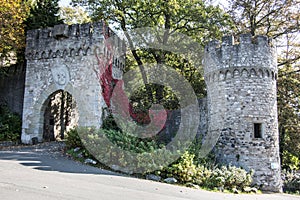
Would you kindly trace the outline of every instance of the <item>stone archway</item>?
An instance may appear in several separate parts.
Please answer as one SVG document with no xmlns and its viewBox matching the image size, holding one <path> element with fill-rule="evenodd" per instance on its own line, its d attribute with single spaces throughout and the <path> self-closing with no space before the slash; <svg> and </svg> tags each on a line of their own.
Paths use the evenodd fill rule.
<svg viewBox="0 0 300 200">
<path fill-rule="evenodd" d="M 104 44 L 105 37 L 111 35 L 111 30 L 104 25 L 102 21 L 96 23 L 77 25 L 56 25 L 55 27 L 28 31 L 26 41 L 26 58 L 27 62 L 24 98 L 23 113 L 22 134 L 21 139 L 23 143 L 29 144 L 33 142 L 33 139 L 42 142 L 43 138 L 45 103 L 50 95 L 59 90 L 65 91 L 71 94 L 76 101 L 78 112 L 78 126 L 89 126 L 100 127 L 102 123 L 102 117 L 103 109 L 106 105 L 102 95 L 102 90 L 96 70 L 99 66 L 99 62 L 97 59 L 97 50 L 101 49 L 106 52 Z M 122 77 L 122 71 L 120 66 L 124 66 L 124 55 L 114 55 L 112 60 L 119 60 L 113 63 L 113 74 L 117 74 L 119 78 Z M 112 44 L 116 49 L 124 49 L 124 44 L 118 37 L 113 37 Z"/>
<path fill-rule="evenodd" d="M 29 101 L 25 103 L 30 104 L 33 106 L 24 107 L 24 111 L 27 113 L 23 113 L 22 136 L 22 143 L 32 143 L 32 138 L 37 138 L 39 142 L 43 141 L 44 120 L 44 116 L 48 101 L 49 96 L 59 90 L 63 90 L 60 88 L 57 88 L 57 85 L 53 83 L 44 91 L 40 94 L 38 98 L 34 99 L 36 101 Z M 92 126 L 99 127 L 101 124 L 102 106 L 105 106 L 102 100 L 94 101 L 94 99 L 86 98 L 86 96 L 82 94 L 81 90 L 74 88 L 69 82 L 63 89 L 65 91 L 72 95 L 75 100 L 77 104 L 78 116 L 78 125 L 83 126 Z M 99 96 L 100 92 L 99 90 L 95 90 L 95 96 Z M 94 105 L 97 108 L 93 108 Z"/>
<path fill-rule="evenodd" d="M 59 90 L 54 93 L 50 95 L 44 103 L 42 107 L 42 112 L 44 112 L 43 133 L 43 141 L 51 141 L 60 140 L 64 139 L 66 133 L 71 129 L 78 125 L 78 112 L 75 99 L 73 98 L 71 94 L 63 90 Z"/>
</svg>

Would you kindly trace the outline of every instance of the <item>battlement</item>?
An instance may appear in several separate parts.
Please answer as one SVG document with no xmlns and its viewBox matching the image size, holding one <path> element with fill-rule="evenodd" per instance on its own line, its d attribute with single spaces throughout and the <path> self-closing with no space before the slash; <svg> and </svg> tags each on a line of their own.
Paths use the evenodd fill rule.
<svg viewBox="0 0 300 200">
<path fill-rule="evenodd" d="M 268 69 L 272 71 L 277 72 L 277 68 L 276 51 L 275 47 L 272 43 L 272 41 L 265 36 L 261 36 L 252 37 L 251 34 L 241 34 L 236 42 L 234 36 L 227 36 L 223 37 L 221 42 L 216 40 L 209 42 L 205 48 L 204 65 L 204 71 L 206 76 L 212 73 L 229 69 L 233 69 L 242 68 L 250 69 L 255 68 Z"/>
<path fill-rule="evenodd" d="M 240 45 L 240 46 L 252 44 L 253 45 L 264 47 L 267 45 L 267 46 L 272 47 L 272 42 L 267 36 L 261 35 L 254 37 L 253 38 L 251 34 L 240 34 L 236 41 L 234 37 L 234 36 L 231 35 L 222 37 L 222 41 L 214 40 L 209 42 L 206 48 L 212 50 L 212 49 L 216 49 L 216 50 L 223 47 L 224 46 L 233 46 Z"/>
<path fill-rule="evenodd" d="M 26 59 L 49 59 L 58 57 L 73 56 L 93 54 L 95 50 L 95 47 L 102 43 L 109 36 L 111 40 L 111 44 L 114 48 L 118 48 L 118 52 L 125 52 L 125 44 L 120 38 L 111 36 L 115 36 L 115 33 L 101 21 L 93 23 L 81 24 L 68 25 L 64 24 L 57 25 L 43 29 L 30 30 L 27 32 L 26 47 Z"/>
</svg>

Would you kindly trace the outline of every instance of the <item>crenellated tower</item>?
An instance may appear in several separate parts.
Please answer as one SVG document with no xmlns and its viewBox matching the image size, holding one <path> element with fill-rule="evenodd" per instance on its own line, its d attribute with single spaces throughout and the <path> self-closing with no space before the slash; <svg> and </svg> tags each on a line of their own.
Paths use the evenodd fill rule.
<svg viewBox="0 0 300 200">
<path fill-rule="evenodd" d="M 238 41 L 235 41 L 233 36 L 229 36 L 223 37 L 222 42 L 216 41 L 212 41 L 205 47 L 204 69 L 205 79 L 207 86 L 209 114 L 209 119 L 208 132 L 219 138 L 215 150 L 219 162 L 240 166 L 247 170 L 254 169 L 254 182 L 264 190 L 281 191 L 281 175 L 279 151 L 279 141 L 276 94 L 277 62 L 276 49 L 268 38 L 264 36 L 253 37 L 249 34 L 244 34 L 239 36 Z"/>
<path fill-rule="evenodd" d="M 33 143 L 33 140 L 43 141 L 43 132 L 45 132 L 45 124 L 53 125 L 53 120 L 46 123 L 45 114 L 49 101 L 50 96 L 55 93 L 62 90 L 67 92 L 72 95 L 77 105 L 79 114 L 78 121 L 78 126 L 91 126 L 100 127 L 102 123 L 103 109 L 106 106 L 102 94 L 103 89 L 99 82 L 99 76 L 103 74 L 108 67 L 106 66 L 111 66 L 112 74 L 112 79 L 122 79 L 123 70 L 125 65 L 125 51 L 126 47 L 124 41 L 119 38 L 101 21 L 92 23 L 68 25 L 62 24 L 42 29 L 31 30 L 27 32 L 26 45 L 26 58 L 27 62 L 23 111 L 22 136 L 22 143 Z"/>
</svg>

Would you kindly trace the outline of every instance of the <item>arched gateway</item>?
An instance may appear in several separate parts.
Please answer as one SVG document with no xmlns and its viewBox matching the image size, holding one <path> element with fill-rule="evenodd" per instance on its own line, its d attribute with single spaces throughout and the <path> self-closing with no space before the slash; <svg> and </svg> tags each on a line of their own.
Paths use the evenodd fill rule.
<svg viewBox="0 0 300 200">
<path fill-rule="evenodd" d="M 276 52 L 274 47 L 267 37 L 261 36 L 254 38 L 248 34 L 239 36 L 239 43 L 235 42 L 233 37 L 224 37 L 222 43 L 215 41 L 210 42 L 205 48 L 204 61 L 204 75 L 207 87 L 207 101 L 202 99 L 202 105 L 199 132 L 208 133 L 207 139 L 209 146 L 211 141 L 216 140 L 215 152 L 217 158 L 220 162 L 242 167 L 247 170 L 255 169 L 254 183 L 259 184 L 263 190 L 281 191 L 281 173 L 279 151 L 279 142 L 277 112 L 276 91 L 277 63 Z M 123 53 L 125 48 L 124 44 L 118 37 L 110 37 L 111 31 L 101 22 L 90 24 L 68 26 L 64 25 L 58 25 L 53 28 L 29 31 L 27 35 L 26 57 L 27 63 L 23 116 L 22 143 L 31 143 L 37 139 L 43 141 L 44 116 L 50 95 L 62 90 L 68 93 L 75 99 L 78 115 L 78 125 L 99 127 L 102 122 L 103 108 L 109 104 L 111 88 L 116 79 L 122 79 L 122 69 L 124 65 L 124 57 Z M 166 123 L 166 130 L 173 123 Z"/>
<path fill-rule="evenodd" d="M 119 54 L 108 55 L 113 51 L 108 50 L 104 40 L 109 36 L 114 35 L 110 29 L 101 22 L 86 24 L 78 25 L 58 25 L 52 28 L 41 29 L 28 31 L 26 43 L 26 55 L 27 63 L 25 87 L 23 113 L 22 138 L 22 142 L 27 144 L 32 143 L 32 138 L 37 138 L 39 142 L 43 140 L 44 116 L 48 97 L 55 92 L 63 90 L 72 95 L 76 102 L 79 117 L 78 122 L 78 126 L 92 126 L 99 127 L 102 122 L 102 115 L 105 104 L 102 95 L 102 90 L 97 73 L 99 73 L 99 58 L 102 54 L 103 58 L 111 57 L 112 69 L 112 75 L 115 80 L 122 76 L 122 69 L 124 66 L 124 56 Z M 123 42 L 118 38 L 114 36 L 110 44 L 116 50 L 113 52 L 121 52 L 125 47 Z"/>
</svg>

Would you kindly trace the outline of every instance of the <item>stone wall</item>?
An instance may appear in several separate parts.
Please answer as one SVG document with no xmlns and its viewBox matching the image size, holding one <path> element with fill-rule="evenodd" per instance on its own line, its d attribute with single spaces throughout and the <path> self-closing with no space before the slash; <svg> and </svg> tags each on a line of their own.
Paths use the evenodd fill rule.
<svg viewBox="0 0 300 200">
<path fill-rule="evenodd" d="M 102 120 L 102 110 L 105 104 L 101 95 L 101 87 L 98 77 L 102 69 L 99 70 L 99 62 L 108 62 L 105 58 L 112 57 L 113 71 L 114 78 L 118 79 L 122 78 L 122 70 L 124 67 L 124 51 L 125 45 L 110 29 L 101 22 L 78 25 L 58 25 L 48 28 L 28 31 L 26 43 L 26 55 L 27 63 L 25 87 L 22 132 L 22 143 L 31 143 L 33 138 L 37 138 L 42 142 L 44 113 L 48 103 L 47 100 L 49 96 L 59 90 L 64 90 L 71 94 L 75 100 L 77 104 L 79 116 L 78 125 L 83 126 L 93 126 L 97 127 L 101 126 Z M 110 44 L 110 50 L 106 48 L 108 41 Z"/>
<path fill-rule="evenodd" d="M 247 170 L 255 169 L 254 182 L 262 187 L 262 189 L 274 191 L 281 191 L 278 124 L 277 115 L 276 88 L 277 65 L 276 60 L 276 50 L 266 37 L 260 36 L 253 38 L 249 35 L 241 35 L 239 39 L 239 43 L 235 43 L 233 37 L 224 37 L 221 44 L 216 41 L 211 42 L 205 49 L 205 58 L 204 63 L 205 79 L 207 86 L 208 98 L 209 119 L 208 132 L 219 138 L 216 147 L 217 157 L 219 161 L 225 163 L 243 167 Z"/>
<path fill-rule="evenodd" d="M 172 139 L 178 132 L 181 121 L 181 111 L 179 110 L 173 110 L 166 113 L 168 113 L 165 125 L 165 127 L 159 134 L 161 140 L 170 142 Z M 197 130 L 197 134 L 196 137 L 199 138 L 203 138 L 207 135 L 208 123 L 208 114 L 207 99 L 205 98 L 201 98 L 203 99 L 198 99 L 199 111 L 200 118 L 199 119 L 199 126 Z M 189 124 L 185 124 L 185 126 L 189 126 L 190 122 L 189 120 Z"/>
<path fill-rule="evenodd" d="M 23 101 L 25 82 L 25 68 L 22 66 L 18 66 L 14 65 L 5 69 L 5 74 L 1 74 L 0 77 L 0 105 L 7 105 L 11 111 L 17 113 L 21 116 L 22 116 L 23 105 Z"/>
<path fill-rule="evenodd" d="M 240 35 L 238 44 L 233 37 L 224 37 L 221 44 L 217 41 L 210 42 L 205 49 L 204 66 L 204 74 L 207 87 L 207 98 L 199 100 L 200 112 L 200 123 L 197 134 L 206 140 L 204 146 L 207 152 L 216 144 L 216 151 L 219 162 L 243 167 L 247 170 L 255 169 L 254 182 L 264 189 L 274 191 L 281 191 L 278 125 L 277 114 L 276 89 L 277 65 L 276 51 L 269 40 L 263 36 L 253 38 L 249 35 Z M 40 30 L 33 30 L 28 32 L 26 50 L 27 65 L 24 98 L 22 136 L 22 143 L 31 143 L 33 137 L 42 142 L 45 109 L 49 103 L 48 99 L 50 95 L 60 90 L 66 91 L 72 95 L 76 103 L 79 117 L 78 126 L 91 126 L 100 127 L 102 122 L 103 109 L 106 105 L 102 95 L 102 90 L 99 79 L 99 73 L 106 70 L 101 68 L 110 58 L 113 65 L 112 73 L 113 79 L 122 79 L 122 70 L 125 64 L 124 54 L 125 44 L 118 38 L 101 22 L 88 24 L 67 26 L 61 25 Z M 181 119 L 179 111 L 172 111 L 168 117 L 166 127 L 163 133 L 167 139 L 177 131 Z M 111 39 L 107 40 L 108 35 Z"/>
</svg>

